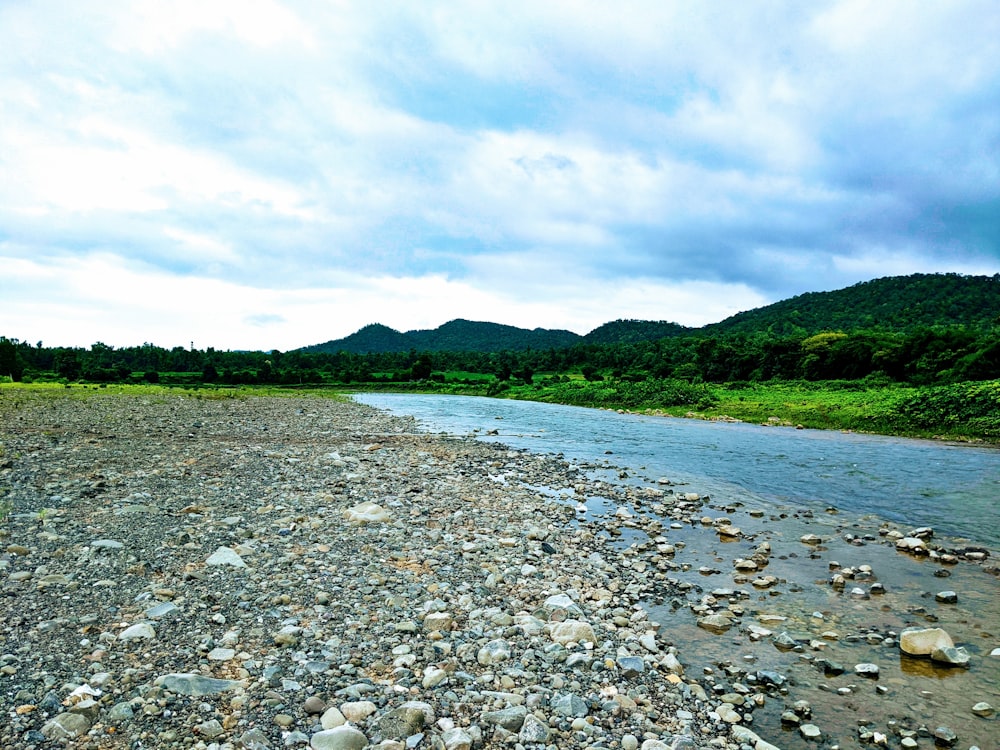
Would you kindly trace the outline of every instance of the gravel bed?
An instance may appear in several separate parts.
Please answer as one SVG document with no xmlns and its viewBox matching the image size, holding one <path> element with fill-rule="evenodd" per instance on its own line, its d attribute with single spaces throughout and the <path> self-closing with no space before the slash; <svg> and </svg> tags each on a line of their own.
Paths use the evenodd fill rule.
<svg viewBox="0 0 1000 750">
<path fill-rule="evenodd" d="M 0 711 L 0 746 L 7 748 L 428 748 L 713 748 L 771 747 L 750 730 L 752 711 L 776 685 L 740 686 L 739 696 L 710 696 L 695 677 L 684 674 L 684 654 L 666 642 L 639 602 L 672 595 L 666 575 L 621 553 L 609 536 L 575 519 L 575 500 L 595 492 L 583 472 L 556 457 L 537 456 L 493 444 L 417 433 L 413 423 L 363 406 L 324 398 L 226 397 L 173 393 L 139 396 L 73 387 L 64 391 L 5 390 L 0 396 L 0 501 L 11 508 L 0 533 Z"/>
</svg>

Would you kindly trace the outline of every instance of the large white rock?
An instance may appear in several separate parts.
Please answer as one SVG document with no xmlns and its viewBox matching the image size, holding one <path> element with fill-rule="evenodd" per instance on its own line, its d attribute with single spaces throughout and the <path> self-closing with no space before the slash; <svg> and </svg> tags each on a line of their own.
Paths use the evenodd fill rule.
<svg viewBox="0 0 1000 750">
<path fill-rule="evenodd" d="M 954 642 L 948 633 L 940 628 L 927 628 L 921 629 L 913 628 L 902 631 L 899 641 L 900 650 L 904 653 L 914 656 L 929 656 L 937 649 L 954 648 Z"/>
<path fill-rule="evenodd" d="M 206 561 L 206 565 L 213 566 L 229 565 L 235 567 L 247 567 L 246 564 L 236 551 L 228 547 L 220 546 Z"/>
<path fill-rule="evenodd" d="M 358 524 L 363 524 L 377 522 L 388 522 L 391 518 L 390 514 L 383 508 L 379 505 L 370 501 L 366 501 L 347 509 L 344 513 L 346 520 L 351 523 Z"/>
<path fill-rule="evenodd" d="M 133 640 L 150 640 L 156 637 L 155 629 L 149 623 L 137 623 L 127 628 L 118 635 L 118 640 L 122 641 Z"/>
<path fill-rule="evenodd" d="M 551 623 L 549 626 L 549 635 L 554 642 L 565 645 L 571 642 L 583 643 L 588 642 L 592 643 L 596 641 L 596 637 L 593 628 L 588 622 L 580 620 L 570 619 L 562 622 Z"/>
</svg>

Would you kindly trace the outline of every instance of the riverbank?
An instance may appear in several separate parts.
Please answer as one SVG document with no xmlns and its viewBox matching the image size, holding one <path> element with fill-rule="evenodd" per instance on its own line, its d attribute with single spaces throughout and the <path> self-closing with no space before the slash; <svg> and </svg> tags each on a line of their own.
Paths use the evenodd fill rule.
<svg viewBox="0 0 1000 750">
<path fill-rule="evenodd" d="M 65 738 L 72 747 L 445 747 L 674 748 L 791 745 L 814 726 L 792 683 L 763 669 L 706 672 L 690 667 L 683 642 L 651 619 L 646 602 L 686 600 L 692 587 L 673 571 L 686 565 L 683 544 L 670 545 L 665 517 L 691 531 L 710 515 L 729 515 L 707 498 L 659 482 L 620 488 L 591 477 L 590 468 L 474 440 L 420 434 L 412 420 L 319 396 L 270 398 L 215 392 L 39 390 L 5 390 L 0 401 L 0 501 L 8 504 L 0 565 L 5 610 L 0 660 L 1 746 L 16 748 L 42 747 Z M 792 738 L 766 735 L 753 716 L 777 708 L 798 713 L 801 727 Z M 980 571 L 990 561 L 925 540 L 928 555 L 955 557 L 933 563 Z M 699 605 L 737 624 L 749 610 L 737 596 L 715 596 Z M 933 740 L 906 711 L 888 736 L 929 747 Z M 629 509 L 582 519 L 576 505 L 596 495 Z M 842 727 L 817 726 L 828 744 Z M 620 546 L 630 533 L 643 540 L 641 549 Z M 729 526 L 710 519 L 709 534 Z"/>
</svg>

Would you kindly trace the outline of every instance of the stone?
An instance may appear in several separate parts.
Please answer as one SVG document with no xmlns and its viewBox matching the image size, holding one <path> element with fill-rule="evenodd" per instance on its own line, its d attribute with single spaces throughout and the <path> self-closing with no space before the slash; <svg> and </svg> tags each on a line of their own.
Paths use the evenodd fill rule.
<svg viewBox="0 0 1000 750">
<path fill-rule="evenodd" d="M 946 646 L 933 649 L 930 656 L 933 661 L 953 666 L 968 666 L 970 660 L 970 656 L 967 650 L 963 647 Z"/>
<path fill-rule="evenodd" d="M 533 714 L 527 714 L 518 734 L 518 738 L 521 742 L 530 743 L 546 743 L 549 737 L 549 727 Z"/>
<path fill-rule="evenodd" d="M 123 630 L 118 636 L 118 641 L 141 640 L 148 640 L 155 639 L 156 633 L 152 625 L 145 623 L 137 623 Z"/>
<path fill-rule="evenodd" d="M 244 687 L 244 683 L 240 681 L 213 678 L 191 673 L 175 673 L 162 676 L 155 680 L 155 684 L 172 692 L 192 696 L 201 696 L 217 694 Z"/>
<path fill-rule="evenodd" d="M 231 648 L 218 647 L 213 649 L 208 653 L 207 658 L 214 661 L 227 661 L 236 657 L 236 650 Z"/>
<path fill-rule="evenodd" d="M 365 720 L 369 716 L 377 711 L 376 705 L 370 701 L 355 701 L 351 702 L 346 702 L 340 705 L 340 711 L 348 722 L 359 723 Z"/>
<path fill-rule="evenodd" d="M 871 663 L 860 663 L 854 666 L 854 673 L 860 676 L 872 679 L 878 679 L 880 671 L 878 665 Z"/>
<path fill-rule="evenodd" d="M 433 710 L 429 704 L 415 701 L 410 701 L 388 711 L 375 719 L 373 723 L 373 731 L 380 739 L 403 739 L 420 732 L 425 726 L 433 723 L 434 717 Z"/>
<path fill-rule="evenodd" d="M 454 727 L 443 732 L 441 738 L 444 744 L 445 750 L 471 750 L 474 741 L 472 736 L 464 729 L 460 727 Z"/>
<path fill-rule="evenodd" d="M 561 610 L 575 617 L 581 617 L 585 614 L 580 607 L 571 597 L 563 593 L 549 596 L 543 603 L 542 609 L 550 615 L 557 610 Z"/>
<path fill-rule="evenodd" d="M 923 629 L 907 629 L 902 631 L 899 638 L 899 647 L 902 652 L 912 656 L 930 656 L 935 650 L 954 646 L 954 643 L 948 633 L 940 628 L 925 628 Z"/>
<path fill-rule="evenodd" d="M 320 724 L 324 730 L 331 729 L 341 726 L 347 723 L 346 716 L 336 707 L 328 707 L 322 714 L 320 718 Z"/>
<path fill-rule="evenodd" d="M 171 602 L 161 602 L 144 611 L 144 615 L 150 619 L 159 619 L 174 612 L 179 611 L 179 607 Z"/>
<path fill-rule="evenodd" d="M 938 744 L 950 747 L 956 744 L 958 740 L 958 734 L 946 726 L 939 726 L 932 732 L 936 744 Z"/>
<path fill-rule="evenodd" d="M 995 711 L 990 703 L 982 701 L 973 705 L 971 710 L 976 715 L 985 718 L 993 716 Z"/>
<path fill-rule="evenodd" d="M 588 642 L 592 643 L 597 640 L 592 626 L 587 621 L 569 619 L 562 622 L 550 623 L 549 628 L 549 635 L 554 642 L 564 645 L 572 642 L 581 643 Z"/>
<path fill-rule="evenodd" d="M 477 651 L 477 661 L 480 665 L 487 666 L 493 665 L 508 660 L 511 655 L 511 650 L 510 645 L 506 640 L 500 639 L 496 639 L 487 643 Z"/>
<path fill-rule="evenodd" d="M 391 520 L 391 515 L 381 506 L 371 501 L 367 501 L 358 504 L 344 511 L 344 518 L 350 523 L 360 525 L 379 522 L 386 522 Z"/>
<path fill-rule="evenodd" d="M 526 707 L 519 705 L 495 711 L 483 712 L 480 717 L 482 722 L 485 724 L 501 727 L 509 732 L 518 732 L 523 724 L 527 713 Z"/>
<path fill-rule="evenodd" d="M 326 702 L 317 696 L 309 696 L 304 702 L 302 707 L 304 712 L 308 715 L 315 715 L 322 714 L 326 708 Z"/>
<path fill-rule="evenodd" d="M 777 747 L 763 740 L 753 731 L 741 725 L 733 725 L 731 729 L 731 736 L 738 742 L 749 746 L 757 750 L 778 750 Z"/>
<path fill-rule="evenodd" d="M 448 672 L 444 669 L 432 665 L 426 668 L 421 682 L 422 686 L 426 689 L 434 688 L 444 682 L 448 677 Z"/>
<path fill-rule="evenodd" d="M 949 590 L 947 591 L 942 591 L 935 594 L 935 600 L 940 603 L 953 604 L 958 603 L 958 594 L 954 591 Z"/>
<path fill-rule="evenodd" d="M 818 740 L 822 738 L 822 732 L 816 725 L 809 723 L 811 724 L 804 724 L 799 727 L 799 731 L 803 738 L 810 740 Z"/>
<path fill-rule="evenodd" d="M 621 739 L 620 742 L 622 750 L 638 750 L 639 745 L 637 736 L 630 734 L 624 734 Z"/>
<path fill-rule="evenodd" d="M 720 614 L 711 614 L 700 618 L 696 622 L 697 626 L 714 633 L 720 634 L 728 630 L 733 624 L 733 619 Z"/>
<path fill-rule="evenodd" d="M 73 739 L 85 735 L 90 729 L 91 723 L 83 714 L 69 712 L 59 714 L 45 724 L 41 729 L 42 735 L 51 740 L 58 740 Z"/>
<path fill-rule="evenodd" d="M 423 621 L 423 630 L 430 632 L 437 632 L 448 631 L 452 628 L 453 618 L 449 613 L 441 612 L 434 612 L 427 615 Z"/>
<path fill-rule="evenodd" d="M 205 564 L 209 566 L 229 566 L 241 568 L 247 567 L 246 563 L 236 551 L 228 547 L 220 546 L 210 557 L 206 559 Z"/>
<path fill-rule="evenodd" d="M 618 666 L 622 671 L 623 676 L 630 679 L 636 677 L 645 671 L 645 662 L 641 657 L 633 656 L 624 656 L 617 659 Z"/>
<path fill-rule="evenodd" d="M 239 745 L 246 750 L 271 750 L 271 746 L 265 733 L 260 729 L 255 727 L 243 733 L 239 738 Z"/>
<path fill-rule="evenodd" d="M 895 545 L 897 549 L 915 554 L 921 554 L 926 555 L 928 551 L 926 544 L 923 540 L 915 537 L 905 537 L 896 541 Z"/>
<path fill-rule="evenodd" d="M 568 717 L 584 717 L 588 715 L 589 711 L 586 702 L 580 697 L 574 694 L 567 693 L 554 696 L 550 701 L 550 705 L 554 713 Z"/>
<path fill-rule="evenodd" d="M 217 737 L 224 733 L 224 729 L 219 721 L 215 719 L 210 719 L 196 725 L 195 728 L 196 732 L 204 737 L 211 738 Z"/>
<path fill-rule="evenodd" d="M 365 734 L 353 726 L 345 725 L 323 730 L 313 735 L 310 739 L 310 747 L 314 750 L 363 750 L 368 744 L 368 740 Z"/>
<path fill-rule="evenodd" d="M 800 537 L 800 542 L 804 544 L 811 545 L 817 545 L 823 542 L 823 538 L 815 534 L 810 533 Z"/>
</svg>

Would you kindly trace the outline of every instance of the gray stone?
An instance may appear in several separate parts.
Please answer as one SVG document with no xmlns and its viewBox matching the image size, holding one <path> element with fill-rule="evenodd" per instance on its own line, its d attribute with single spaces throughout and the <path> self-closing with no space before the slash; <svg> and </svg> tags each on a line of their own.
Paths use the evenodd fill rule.
<svg viewBox="0 0 1000 750">
<path fill-rule="evenodd" d="M 433 723 L 434 717 L 433 710 L 429 704 L 421 702 L 410 701 L 381 715 L 373 723 L 373 731 L 380 739 L 403 739 L 419 732 L 427 725 Z"/>
<path fill-rule="evenodd" d="M 71 739 L 85 735 L 90 729 L 91 723 L 85 716 L 76 713 L 66 712 L 58 715 L 46 723 L 41 730 L 42 734 L 48 739 L 55 740 Z"/>
<path fill-rule="evenodd" d="M 217 694 L 244 687 L 244 683 L 240 681 L 212 678 L 192 673 L 175 673 L 158 677 L 154 683 L 172 692 L 192 696 L 200 696 Z"/>
<path fill-rule="evenodd" d="M 205 737 L 213 738 L 223 734 L 224 730 L 220 722 L 215 719 L 211 719 L 197 725 L 196 728 L 199 734 Z"/>
<path fill-rule="evenodd" d="M 527 714 L 518 734 L 518 738 L 521 742 L 532 743 L 542 743 L 547 742 L 549 735 L 549 727 L 533 714 Z"/>
<path fill-rule="evenodd" d="M 114 704 L 108 711 L 106 717 L 107 723 L 115 725 L 127 723 L 134 718 L 134 710 L 130 702 L 124 701 Z"/>
<path fill-rule="evenodd" d="M 500 639 L 495 639 L 484 645 L 477 653 L 477 659 L 478 663 L 484 666 L 490 666 L 505 661 L 510 658 L 511 652 L 510 644 L 506 640 Z"/>
<path fill-rule="evenodd" d="M 958 594 L 954 591 L 943 591 L 936 593 L 935 600 L 940 603 L 954 604 L 958 602 Z"/>
<path fill-rule="evenodd" d="M 934 730 L 933 735 L 935 739 L 935 743 L 947 746 L 952 746 L 956 744 L 958 740 L 958 735 L 953 730 L 946 726 L 940 726 Z"/>
<path fill-rule="evenodd" d="M 970 660 L 970 656 L 968 652 L 964 647 L 944 646 L 933 650 L 931 654 L 931 659 L 936 662 L 947 664 L 953 666 L 968 666 Z"/>
<path fill-rule="evenodd" d="M 515 732 L 519 731 L 524 722 L 527 712 L 526 706 L 513 706 L 502 710 L 485 712 L 481 714 L 481 721 L 485 724 L 498 726 L 510 732 Z"/>
<path fill-rule="evenodd" d="M 799 727 L 800 734 L 807 740 L 818 740 L 822 738 L 822 732 L 815 724 L 804 724 Z"/>
<path fill-rule="evenodd" d="M 154 619 L 158 619 L 179 610 L 179 607 L 171 602 L 162 602 L 152 606 L 148 609 L 144 613 L 147 618 Z"/>
<path fill-rule="evenodd" d="M 352 726 L 345 725 L 329 729 L 323 730 L 313 735 L 310 739 L 310 747 L 314 750 L 363 750 L 368 744 L 368 739 L 361 731 Z"/>
<path fill-rule="evenodd" d="M 580 697 L 574 694 L 568 693 L 554 696 L 550 703 L 553 712 L 560 715 L 570 717 L 586 717 L 589 711 L 586 702 Z"/>
<path fill-rule="evenodd" d="M 124 545 L 118 541 L 110 539 L 100 539 L 91 542 L 90 547 L 97 550 L 106 551 L 115 551 L 123 549 Z"/>
<path fill-rule="evenodd" d="M 645 662 L 641 657 L 631 656 L 618 657 L 617 663 L 622 672 L 624 677 L 629 678 L 634 678 L 645 671 Z"/>
<path fill-rule="evenodd" d="M 728 630 L 734 624 L 731 618 L 718 614 L 713 614 L 702 617 L 697 620 L 697 626 L 715 633 L 722 633 Z"/>
<path fill-rule="evenodd" d="M 446 750 L 471 750 L 474 741 L 472 736 L 464 729 L 460 727 L 454 727 L 443 732 L 441 738 L 444 744 Z"/>
<path fill-rule="evenodd" d="M 239 738 L 239 742 L 244 750 L 271 750 L 271 746 L 268 741 L 267 737 L 261 729 L 257 728 L 253 728 L 242 734 Z"/>
</svg>

